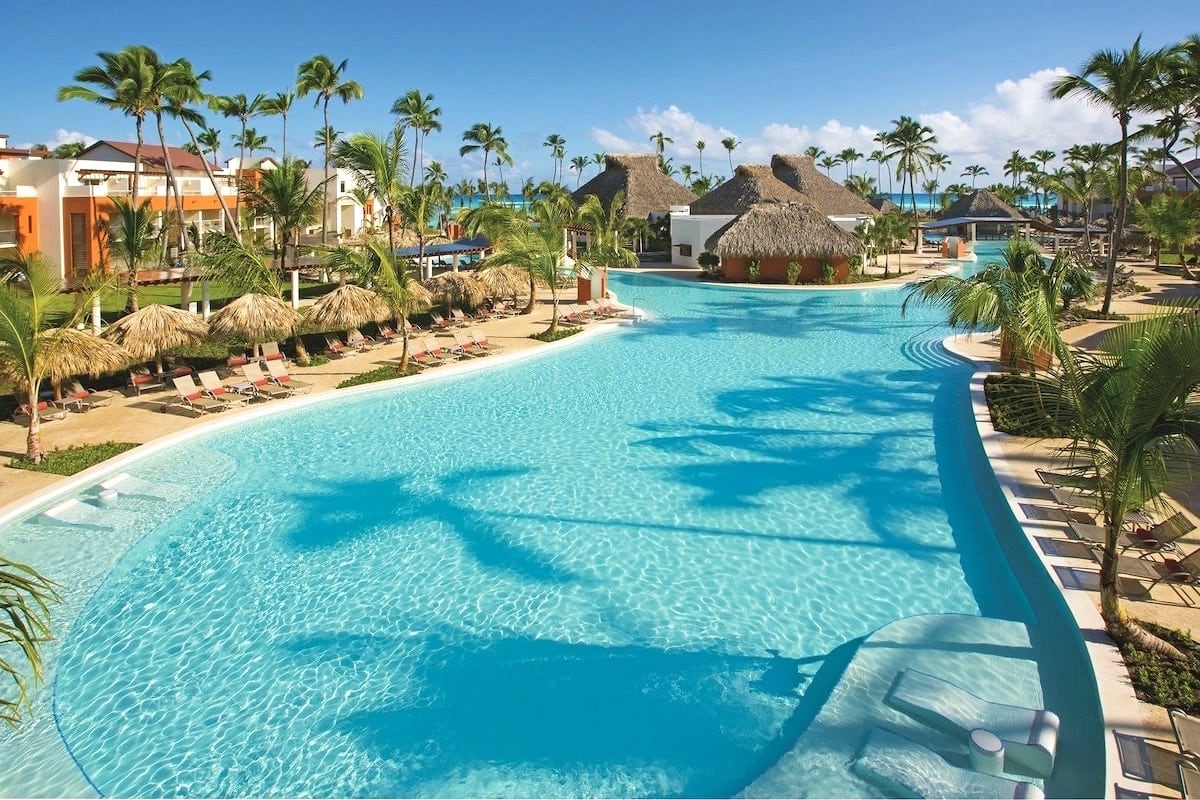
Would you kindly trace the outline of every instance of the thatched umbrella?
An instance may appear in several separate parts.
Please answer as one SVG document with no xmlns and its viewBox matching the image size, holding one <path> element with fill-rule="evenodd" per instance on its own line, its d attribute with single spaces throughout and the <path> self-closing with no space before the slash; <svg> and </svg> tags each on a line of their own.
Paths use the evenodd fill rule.
<svg viewBox="0 0 1200 800">
<path fill-rule="evenodd" d="M 123 368 L 138 358 L 122 346 L 89 332 L 71 328 L 52 328 L 38 333 L 39 340 L 37 360 L 38 369 L 51 383 L 55 391 L 55 398 L 60 397 L 60 385 L 63 380 L 85 374 L 94 377 Z"/>
<path fill-rule="evenodd" d="M 247 293 L 230 302 L 212 315 L 209 322 L 210 330 L 215 333 L 241 336 L 251 343 L 251 352 L 255 352 L 260 341 L 275 339 L 291 333 L 300 320 L 300 316 L 288 303 L 273 295 L 258 293 Z"/>
<path fill-rule="evenodd" d="M 305 315 L 306 319 L 317 327 L 328 330 L 355 329 L 367 322 L 377 322 L 389 319 L 391 312 L 376 292 L 353 284 L 344 284 L 318 299 L 308 310 Z"/>
<path fill-rule="evenodd" d="M 170 348 L 199 342 L 207 336 L 209 326 L 202 318 L 186 310 L 159 304 L 151 304 L 123 317 L 108 327 L 101 336 L 122 347 L 132 355 L 134 360 L 154 360 L 157 372 L 162 373 L 162 353 Z"/>
<path fill-rule="evenodd" d="M 488 295 L 493 298 L 510 298 L 515 302 L 516 298 L 527 296 L 529 289 L 529 282 L 527 273 L 520 269 L 507 265 L 500 266 L 485 266 L 480 268 L 476 274 Z"/>
<path fill-rule="evenodd" d="M 487 296 L 487 290 L 481 281 L 471 273 L 447 272 L 422 282 L 436 302 L 446 305 L 448 310 L 453 306 L 465 306 L 472 309 L 482 304 Z"/>
</svg>

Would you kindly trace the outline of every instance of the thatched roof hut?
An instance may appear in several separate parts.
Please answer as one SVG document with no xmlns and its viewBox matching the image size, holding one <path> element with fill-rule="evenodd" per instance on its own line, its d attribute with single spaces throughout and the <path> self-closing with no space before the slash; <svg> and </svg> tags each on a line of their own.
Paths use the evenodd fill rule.
<svg viewBox="0 0 1200 800">
<path fill-rule="evenodd" d="M 890 198 L 880 196 L 869 201 L 870 205 L 878 210 L 880 214 L 887 214 L 893 211 L 899 211 L 898 207 Z"/>
<path fill-rule="evenodd" d="M 620 212 L 620 217 L 646 219 L 653 214 L 667 214 L 673 205 L 688 205 L 697 199 L 694 193 L 662 173 L 658 166 L 657 156 L 650 154 L 611 154 L 606 156 L 605 170 L 572 193 L 573 201 L 581 204 L 588 195 L 595 195 L 607 210 L 618 191 L 624 191 L 624 204 Z"/>
<path fill-rule="evenodd" d="M 862 241 L 832 221 L 812 204 L 800 202 L 762 202 L 754 205 L 747 211 L 714 232 L 705 242 L 705 248 L 722 257 L 745 257 L 754 258 L 777 257 L 799 259 L 831 259 L 861 253 L 863 246 Z"/>
<path fill-rule="evenodd" d="M 1001 221 L 1018 221 L 1028 219 L 1025 215 L 1002 200 L 994 193 L 987 189 L 981 188 L 968 195 L 960 197 L 938 216 L 940 220 L 979 218 L 991 218 Z"/>
<path fill-rule="evenodd" d="M 877 216 L 878 211 L 866 201 L 820 171 L 816 166 L 812 157 L 803 155 L 775 154 L 771 160 L 771 170 L 776 177 L 802 194 L 805 200 L 813 204 L 823 213 L 830 216 L 855 215 Z"/>
<path fill-rule="evenodd" d="M 799 191 L 779 180 L 767 165 L 739 165 L 730 179 L 725 181 L 689 206 L 692 215 L 720 215 L 745 213 L 758 203 L 767 202 L 783 203 L 790 202 L 804 202 L 804 197 Z"/>
</svg>

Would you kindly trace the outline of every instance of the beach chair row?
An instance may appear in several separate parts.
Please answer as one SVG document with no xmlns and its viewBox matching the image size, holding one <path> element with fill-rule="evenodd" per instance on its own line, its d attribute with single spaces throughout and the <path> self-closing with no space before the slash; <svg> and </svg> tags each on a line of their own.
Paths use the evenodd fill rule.
<svg viewBox="0 0 1200 800">
<path fill-rule="evenodd" d="M 163 412 L 174 406 L 193 412 L 198 416 L 244 405 L 253 400 L 265 400 L 283 398 L 311 391 L 311 384 L 293 378 L 281 361 L 268 361 L 266 374 L 256 361 L 240 366 L 241 378 L 234 378 L 232 382 L 224 382 L 214 370 L 205 371 L 194 377 L 189 374 L 177 377 L 172 380 L 178 397 L 162 407 Z"/>
</svg>

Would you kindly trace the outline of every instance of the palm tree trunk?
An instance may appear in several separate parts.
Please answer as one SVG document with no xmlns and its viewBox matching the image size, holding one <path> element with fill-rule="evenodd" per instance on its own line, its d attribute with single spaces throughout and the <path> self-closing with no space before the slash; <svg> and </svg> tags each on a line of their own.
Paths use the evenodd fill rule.
<svg viewBox="0 0 1200 800">
<path fill-rule="evenodd" d="M 237 185 L 235 195 L 235 216 L 238 221 L 238 226 L 240 229 L 240 196 L 242 181 L 242 174 L 245 157 L 245 140 L 246 120 L 243 118 L 241 129 L 242 133 L 241 137 L 239 153 L 239 161 L 236 173 L 236 179 Z"/>
<path fill-rule="evenodd" d="M 400 367 L 401 374 L 407 373 L 409 365 L 408 323 L 406 314 L 401 314 L 399 323 L 400 335 L 402 339 L 402 353 Z"/>
<path fill-rule="evenodd" d="M 1110 313 L 1115 279 L 1118 252 L 1121 244 L 1126 215 L 1128 184 L 1128 114 L 1122 113 L 1120 117 L 1121 137 L 1121 150 L 1118 168 L 1118 196 L 1116 200 L 1115 215 L 1109 237 L 1109 251 L 1107 261 L 1107 272 L 1104 299 L 1101 310 L 1104 315 Z"/>
<path fill-rule="evenodd" d="M 27 434 L 27 442 L 26 459 L 34 463 L 41 463 L 44 457 L 40 439 L 40 417 L 38 409 L 38 384 L 34 382 L 29 385 L 27 400 L 29 411 L 29 422 Z"/>
<path fill-rule="evenodd" d="M 162 123 L 162 113 L 156 113 L 156 122 L 164 159 L 164 167 L 166 172 L 168 187 L 168 191 L 173 193 L 174 197 L 177 216 L 177 223 L 179 227 L 179 249 L 181 253 L 187 252 L 187 239 L 184 228 L 182 200 L 174 174 L 173 166 L 168 147 L 165 141 L 165 134 Z"/>
<path fill-rule="evenodd" d="M 232 216 L 218 185 L 208 160 L 202 157 L 204 168 L 216 195 L 226 223 L 231 228 L 236 241 L 241 242 L 240 230 Z M 180 118 L 193 144 L 199 150 L 199 144 L 193 131 L 186 119 Z"/>
<path fill-rule="evenodd" d="M 322 208 L 322 244 L 328 244 L 328 213 L 330 189 L 329 184 L 330 134 L 328 120 L 328 106 L 330 97 L 326 94 L 323 107 L 324 132 L 324 165 L 323 169 L 324 181 L 324 202 Z"/>
<path fill-rule="evenodd" d="M 527 314 L 531 314 L 535 308 L 536 302 L 536 284 L 533 276 L 531 272 L 530 276 L 529 291 L 529 300 L 522 313 Z"/>
<path fill-rule="evenodd" d="M 281 113 L 282 121 L 282 158 L 287 159 L 287 112 Z"/>
</svg>

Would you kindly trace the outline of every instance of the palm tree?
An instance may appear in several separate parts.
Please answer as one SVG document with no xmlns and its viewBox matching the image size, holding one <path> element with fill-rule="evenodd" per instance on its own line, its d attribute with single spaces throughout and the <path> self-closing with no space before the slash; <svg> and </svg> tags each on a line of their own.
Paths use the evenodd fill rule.
<svg viewBox="0 0 1200 800">
<path fill-rule="evenodd" d="M 363 89 L 357 82 L 344 78 L 348 60 L 344 60 L 335 66 L 330 58 L 322 54 L 313 57 L 299 65 L 297 76 L 297 95 L 305 98 L 311 91 L 316 93 L 316 105 L 321 105 L 323 110 L 323 128 L 326 133 L 330 132 L 328 106 L 335 97 L 347 105 L 351 100 L 363 98 Z M 326 193 L 321 215 L 322 233 L 322 243 L 328 243 L 328 214 L 330 202 L 329 193 L 331 185 L 329 171 L 332 140 L 326 134 L 324 145 L 324 173 L 322 186 Z"/>
<path fill-rule="evenodd" d="M 296 97 L 295 92 L 285 91 L 265 98 L 260 105 L 260 112 L 265 115 L 273 116 L 277 115 L 282 117 L 282 155 L 285 159 L 288 155 L 287 148 L 287 118 Z"/>
<path fill-rule="evenodd" d="M 204 153 L 209 153 L 213 162 L 217 162 L 219 158 L 219 150 L 221 142 L 221 131 L 217 129 L 206 128 L 200 131 L 196 138 L 197 142 L 197 147 Z"/>
<path fill-rule="evenodd" d="M 830 176 L 831 169 L 835 166 L 840 163 L 840 159 L 836 156 L 832 155 L 825 155 L 818 162 L 819 166 L 825 169 L 827 176 Z"/>
<path fill-rule="evenodd" d="M 565 150 L 566 142 L 565 138 L 556 133 L 552 133 L 544 140 L 543 145 L 551 150 L 553 166 L 552 173 L 552 180 L 559 182 L 562 180 L 561 171 L 562 162 L 565 156 Z"/>
<path fill-rule="evenodd" d="M 87 148 L 83 141 L 66 142 L 58 146 L 53 150 L 52 155 L 54 159 L 71 159 L 76 158 Z"/>
<path fill-rule="evenodd" d="M 54 583 L 29 566 L 0 557 L 0 595 L 4 598 L 6 619 L 0 623 L 0 648 L 5 653 L 19 651 L 26 664 L 32 681 L 26 679 L 24 670 L 8 657 L 0 655 L 0 673 L 11 678 L 16 695 L 0 697 L 0 719 L 13 726 L 20 723 L 23 713 L 29 709 L 29 689 L 43 681 L 44 673 L 39 647 L 51 638 L 49 605 L 61 599 Z"/>
<path fill-rule="evenodd" d="M 987 169 L 980 165 L 968 165 L 959 176 L 961 177 L 969 175 L 972 179 L 971 184 L 972 191 L 974 191 L 977 178 L 982 175 L 989 175 Z"/>
<path fill-rule="evenodd" d="M 337 164 L 349 170 L 356 184 L 378 200 L 382 210 L 390 247 L 395 250 L 395 212 L 404 189 L 403 174 L 407 165 L 407 150 L 405 144 L 403 127 L 395 127 L 386 137 L 370 133 L 353 134 L 349 139 L 338 142 L 333 154 Z"/>
<path fill-rule="evenodd" d="M 1120 128 L 1116 202 L 1108 259 L 1108 272 L 1101 312 L 1110 313 L 1118 254 L 1123 240 L 1128 204 L 1128 162 L 1130 137 L 1129 126 L 1134 112 L 1154 110 L 1155 94 L 1166 59 L 1162 50 L 1147 53 L 1142 50 L 1139 36 L 1128 51 L 1105 50 L 1095 53 L 1083 66 L 1079 74 L 1067 75 L 1057 80 L 1050 89 L 1051 98 L 1060 99 L 1070 96 L 1080 96 L 1090 103 L 1110 109 Z"/>
<path fill-rule="evenodd" d="M 1200 194 L 1194 193 L 1183 195 L 1172 189 L 1156 193 L 1148 204 L 1134 203 L 1134 219 L 1156 243 L 1155 252 L 1156 267 L 1161 264 L 1161 251 L 1163 247 L 1173 248 L 1178 252 L 1183 275 L 1190 279 L 1194 277 L 1186 264 L 1185 254 L 1186 248 L 1200 238 Z"/>
<path fill-rule="evenodd" d="M 247 95 L 239 93 L 235 95 L 213 97 L 209 103 L 212 110 L 228 118 L 235 118 L 239 120 L 241 126 L 238 141 L 240 147 L 238 166 L 236 173 L 236 180 L 239 190 L 235 195 L 235 217 L 240 211 L 240 202 L 242 179 L 242 174 L 245 162 L 245 135 L 249 118 L 261 112 L 265 95 L 261 93 L 250 99 Z"/>
<path fill-rule="evenodd" d="M 327 147 L 331 150 L 335 147 L 342 136 L 342 132 L 336 130 L 331 126 L 326 126 L 315 131 L 313 137 L 312 143 L 314 148 L 323 149 Z"/>
<path fill-rule="evenodd" d="M 460 147 L 460 157 L 480 150 L 483 154 L 483 175 L 484 193 L 487 194 L 490 188 L 487 182 L 487 169 L 490 156 L 495 153 L 499 160 L 502 153 L 508 164 L 512 164 L 512 159 L 507 153 L 508 142 L 504 137 L 500 126 L 494 126 L 489 123 L 477 123 L 463 133 L 462 140 L 467 143 Z"/>
<path fill-rule="evenodd" d="M 902 316 L 911 301 L 943 308 L 948 312 L 948 325 L 970 332 L 999 329 L 1001 338 L 1001 361 L 1006 370 L 1014 372 L 1045 366 L 1046 355 L 1055 350 L 1060 339 L 1055 323 L 1062 283 L 1073 273 L 1075 264 L 1067 251 L 1060 251 L 1050 269 L 1045 268 L 1035 243 L 1024 239 L 1012 239 L 1002 253 L 1002 261 L 991 263 L 969 278 L 943 274 L 918 281 L 906 296 L 901 309 Z"/>
<path fill-rule="evenodd" d="M 465 207 L 470 196 L 474 194 L 475 188 L 470 181 L 463 179 L 458 182 L 453 188 L 454 194 L 459 197 L 461 205 Z"/>
<path fill-rule="evenodd" d="M 848 179 L 854 175 L 853 168 L 854 163 L 863 158 L 863 154 L 851 146 L 842 150 L 838 155 L 841 162 L 847 166 L 846 178 Z"/>
<path fill-rule="evenodd" d="M 1050 161 L 1054 160 L 1057 156 L 1057 152 L 1047 149 L 1039 149 L 1031 155 L 1030 160 L 1038 165 L 1038 173 L 1044 177 L 1047 173 L 1047 167 Z M 1039 194 L 1038 204 L 1039 210 L 1043 207 L 1043 196 Z"/>
<path fill-rule="evenodd" d="M 309 187 L 304 168 L 295 158 L 283 158 L 275 169 L 263 170 L 255 185 L 244 187 L 248 207 L 256 213 L 270 218 L 274 229 L 273 250 L 281 272 L 286 272 L 287 247 L 304 227 L 315 223 L 323 199 L 324 186 Z"/>
<path fill-rule="evenodd" d="M 1018 150 L 1014 150 L 1008 159 L 1003 163 L 1004 171 L 1004 175 L 1012 178 L 1012 188 L 1016 189 L 1021 182 L 1021 178 L 1029 163 L 1025 157 Z"/>
<path fill-rule="evenodd" d="M 655 152 L 661 161 L 667 144 L 674 144 L 674 139 L 659 131 L 649 137 L 649 139 L 655 146 Z"/>
<path fill-rule="evenodd" d="M 432 234 L 437 232 L 429 230 L 428 221 L 432 210 L 438 205 L 443 191 L 441 185 L 427 182 L 411 187 L 402 187 L 396 207 L 396 214 L 400 219 L 404 229 L 413 231 L 417 239 L 417 252 L 418 264 L 423 264 L 425 244 Z M 429 270 L 432 277 L 432 266 Z"/>
<path fill-rule="evenodd" d="M 596 195 L 589 194 L 578 209 L 576 216 L 578 223 L 589 230 L 588 247 L 583 257 L 587 264 L 594 266 L 619 268 L 638 266 L 638 255 L 626 246 L 622 238 L 622 233 L 624 218 L 621 213 L 625 203 L 625 191 L 617 191 L 606 209 Z"/>
<path fill-rule="evenodd" d="M 137 206 L 123 198 L 113 198 L 114 212 L 109 216 L 107 227 L 110 232 L 110 244 L 113 254 L 123 258 L 127 267 L 126 281 L 129 288 L 127 302 L 127 311 L 134 312 L 138 310 L 138 266 L 148 253 L 153 245 L 153 215 L 149 200 L 143 200 Z"/>
<path fill-rule="evenodd" d="M 242 138 L 239 144 L 248 154 L 249 160 L 253 161 L 253 155 L 255 151 L 260 151 L 273 152 L 273 149 L 267 145 L 268 140 L 265 135 L 260 135 L 254 128 L 246 128 L 242 134 Z"/>
<path fill-rule="evenodd" d="M 1058 430 L 1067 431 L 1072 441 L 1064 450 L 1070 464 L 1084 469 L 1097 480 L 1097 496 L 1105 530 L 1100 569 L 1101 612 L 1112 633 L 1120 639 L 1131 636 L 1161 646 L 1158 640 L 1129 621 L 1122 605 L 1118 583 L 1119 539 L 1126 516 L 1135 507 L 1155 502 L 1164 489 L 1195 474 L 1200 436 L 1197 432 L 1198 410 L 1192 394 L 1200 383 L 1200 318 L 1193 305 L 1166 309 L 1163 313 L 1113 329 L 1097 352 L 1082 352 L 1061 345 L 1058 350 L 1059 367 L 1052 374 L 1027 384 L 1022 405 L 1040 415 L 1049 416 Z"/>
<path fill-rule="evenodd" d="M 844 186 L 855 194 L 867 200 L 874 195 L 875 189 L 875 184 L 874 179 L 864 175 L 855 175 L 846 179 Z"/>
<path fill-rule="evenodd" d="M 201 145 L 211 143 L 214 161 L 216 160 L 219 141 L 219 131 L 212 131 L 205 126 L 203 118 L 192 106 L 206 101 L 207 96 L 202 87 L 203 82 L 212 79 L 208 70 L 197 74 L 188 60 L 180 59 L 175 62 L 176 68 L 173 80 L 166 91 L 169 113 L 183 124 L 193 145 L 199 149 Z M 214 190 L 225 220 L 225 225 L 240 241 L 240 230 L 235 217 L 230 211 L 218 184 L 211 165 L 207 159 L 203 159 L 204 170 Z M 199 140 L 193 126 L 201 127 L 208 136 L 208 143 Z"/>
<path fill-rule="evenodd" d="M 603 152 L 599 152 L 592 154 L 592 163 L 598 167 L 598 171 L 601 171 L 604 167 L 606 163 L 607 154 Z"/>
<path fill-rule="evenodd" d="M 702 140 L 697 140 L 696 145 L 698 153 L 698 166 L 701 179 L 704 175 L 702 158 L 704 149 L 706 148 L 706 142 Z"/>
<path fill-rule="evenodd" d="M 900 207 L 902 211 L 906 182 L 911 187 L 914 213 L 916 213 L 916 176 L 925 166 L 934 152 L 932 145 L 937 142 L 932 129 L 907 116 L 902 116 L 893 122 L 893 130 L 887 134 L 887 155 L 889 159 L 893 157 L 897 158 L 897 172 L 901 179 L 901 198 Z"/>
<path fill-rule="evenodd" d="M 430 132 L 443 130 L 439 119 L 442 113 L 442 109 L 433 105 L 434 96 L 430 94 L 422 95 L 419 90 L 414 89 L 407 92 L 393 103 L 391 113 L 396 114 L 401 127 L 411 128 L 414 132 L 414 155 L 409 185 L 413 186 L 418 167 L 423 163 L 423 142 Z"/>
<path fill-rule="evenodd" d="M 157 100 L 152 90 L 155 77 L 154 65 L 148 58 L 150 50 L 142 46 L 131 46 L 119 52 L 101 52 L 97 54 L 101 62 L 100 66 L 89 66 L 77 72 L 74 77 L 76 84 L 62 87 L 57 92 L 58 100 L 82 99 L 122 113 L 135 119 L 136 139 L 133 170 L 130 187 L 132 203 L 137 204 L 139 193 L 139 182 L 144 124 L 147 114 L 151 113 Z"/>
<path fill-rule="evenodd" d="M 826 155 L 825 151 L 819 147 L 814 145 L 806 148 L 802 153 L 812 159 L 816 162 Z"/>
<path fill-rule="evenodd" d="M 589 161 L 588 157 L 584 156 L 576 156 L 571 159 L 571 166 L 577 173 L 577 183 L 576 188 L 578 189 L 580 184 L 583 170 L 588 165 Z"/>
<path fill-rule="evenodd" d="M 890 163 L 891 155 L 888 151 L 889 145 L 889 134 L 884 131 L 878 131 L 871 140 L 880 146 L 880 150 L 874 151 L 880 155 L 876 159 L 877 163 L 881 165 L 887 163 L 889 171 L 889 190 L 888 195 L 892 194 L 893 188 L 893 172 Z M 882 182 L 880 177 L 879 182 L 880 190 L 882 187 Z"/>
<path fill-rule="evenodd" d="M 732 153 L 737 148 L 740 143 L 736 137 L 731 136 L 723 139 L 721 141 L 722 146 L 726 149 L 729 160 L 731 175 L 733 174 L 734 168 L 732 161 Z"/>
</svg>

